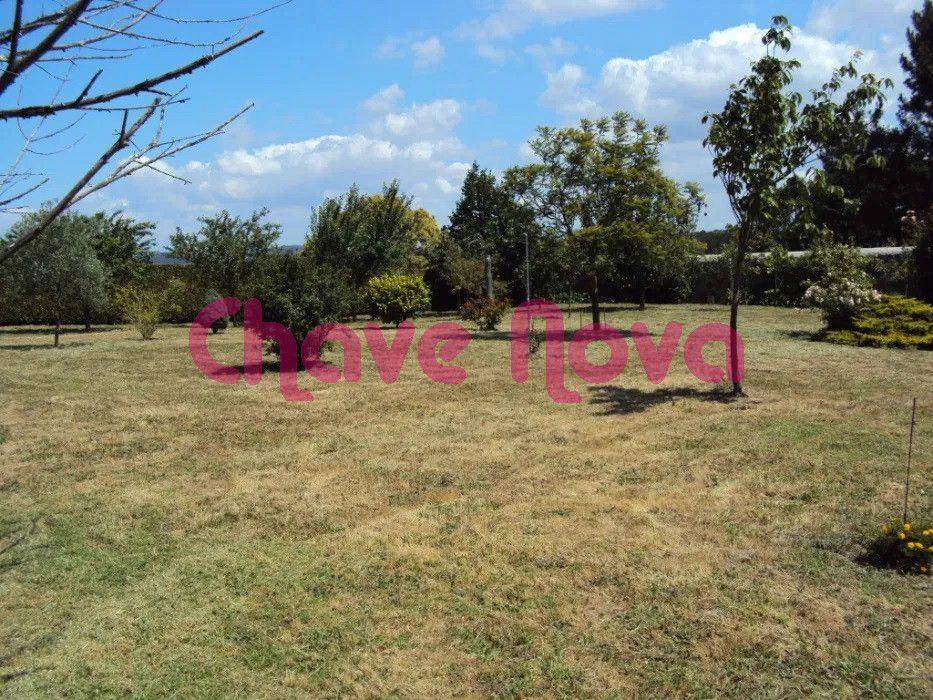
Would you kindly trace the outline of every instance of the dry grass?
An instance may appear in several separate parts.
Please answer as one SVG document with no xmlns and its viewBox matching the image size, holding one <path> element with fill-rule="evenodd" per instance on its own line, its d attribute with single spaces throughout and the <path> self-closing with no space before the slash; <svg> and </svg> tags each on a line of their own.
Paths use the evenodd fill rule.
<svg viewBox="0 0 933 700">
<path fill-rule="evenodd" d="M 396 385 L 382 385 L 366 355 L 360 384 L 302 384 L 316 392 L 313 404 L 282 401 L 274 374 L 255 387 L 221 385 L 200 377 L 187 356 L 185 328 L 163 328 L 147 343 L 125 328 L 65 335 L 59 351 L 34 329 L 0 329 L 0 692 L 9 695 L 397 695 L 736 696 L 857 695 L 930 697 L 933 691 L 930 581 L 863 568 L 851 560 L 861 536 L 898 511 L 909 396 L 921 396 L 914 490 L 916 507 L 930 512 L 932 354 L 814 344 L 801 337 L 819 325 L 810 312 L 752 307 L 743 310 L 750 400 L 723 402 L 686 373 L 681 357 L 660 389 L 647 384 L 634 353 L 626 373 L 610 387 L 585 387 L 581 406 L 555 406 L 543 391 L 543 353 L 535 357 L 528 385 L 511 382 L 504 334 L 478 334 L 461 358 L 470 375 L 459 388 L 428 383 L 411 354 Z M 691 327 L 727 316 L 722 307 L 674 306 L 612 312 L 617 326 L 643 319 L 655 331 L 674 318 Z M 235 329 L 209 340 L 216 354 L 235 359 L 243 336 Z"/>
</svg>

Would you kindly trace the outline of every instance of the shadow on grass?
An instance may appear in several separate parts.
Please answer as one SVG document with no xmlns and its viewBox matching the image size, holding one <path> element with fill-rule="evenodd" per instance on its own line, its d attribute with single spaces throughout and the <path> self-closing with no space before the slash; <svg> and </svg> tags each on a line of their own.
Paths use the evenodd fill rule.
<svg viewBox="0 0 933 700">
<path fill-rule="evenodd" d="M 822 340 L 822 332 L 819 331 L 815 332 L 803 330 L 788 330 L 784 329 L 779 331 L 779 334 L 784 337 L 796 340 L 804 340 L 816 342 Z"/>
<path fill-rule="evenodd" d="M 91 345 L 87 342 L 81 342 L 65 343 L 61 344 L 56 348 L 53 342 L 49 341 L 48 343 L 34 344 L 12 344 L 0 345 L 0 350 L 28 351 L 35 350 L 41 350 L 58 349 L 62 350 Z"/>
<path fill-rule="evenodd" d="M 54 328 L 42 326 L 24 327 L 20 326 L 6 327 L 0 326 L 0 335 L 42 335 L 46 334 L 51 336 L 54 332 Z M 118 329 L 118 326 L 105 326 L 94 326 L 90 329 L 86 330 L 82 327 L 62 327 L 60 331 L 60 335 L 84 334 L 107 332 Z"/>
<path fill-rule="evenodd" d="M 674 402 L 678 399 L 693 400 L 720 403 L 731 403 L 736 400 L 732 395 L 718 390 L 704 390 L 688 387 L 646 390 L 614 386 L 597 386 L 590 388 L 590 403 L 604 407 L 601 415 L 618 415 L 640 413 L 663 403 Z"/>
</svg>

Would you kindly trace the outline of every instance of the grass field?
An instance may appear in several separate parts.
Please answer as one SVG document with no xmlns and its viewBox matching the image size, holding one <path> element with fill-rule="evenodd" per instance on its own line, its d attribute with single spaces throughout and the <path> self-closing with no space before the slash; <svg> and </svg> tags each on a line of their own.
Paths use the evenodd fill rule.
<svg viewBox="0 0 933 700">
<path fill-rule="evenodd" d="M 899 512 L 911 396 L 921 397 L 913 489 L 916 515 L 931 515 L 933 354 L 836 346 L 806 340 L 820 320 L 810 311 L 751 307 L 742 310 L 749 398 L 729 403 L 688 374 L 679 354 L 670 377 L 657 389 L 646 381 L 633 350 L 627 371 L 611 385 L 591 387 L 569 380 L 585 399 L 579 406 L 554 405 L 543 390 L 543 351 L 534 356 L 528 384 L 511 382 L 505 333 L 478 333 L 460 359 L 470 375 L 460 387 L 431 384 L 411 353 L 396 385 L 382 385 L 365 349 L 361 383 L 325 385 L 301 378 L 316 394 L 311 404 L 286 403 L 271 373 L 256 387 L 222 385 L 199 376 L 188 356 L 186 328 L 164 327 L 147 343 L 126 327 L 65 335 L 58 351 L 38 329 L 0 328 L 0 693 L 9 696 L 111 695 L 616 696 L 932 696 L 933 602 L 930 579 L 870 569 L 856 563 L 860 539 Z M 689 327 L 728 318 L 723 306 L 662 306 L 611 311 L 609 322 L 625 327 L 641 319 L 655 332 L 675 318 Z M 208 341 L 217 356 L 236 361 L 243 333 L 235 328 Z"/>
</svg>

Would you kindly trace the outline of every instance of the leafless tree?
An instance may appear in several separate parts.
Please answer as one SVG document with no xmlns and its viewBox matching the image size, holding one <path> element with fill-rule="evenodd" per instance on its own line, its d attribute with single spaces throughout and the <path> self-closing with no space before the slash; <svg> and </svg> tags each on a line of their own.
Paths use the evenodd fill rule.
<svg viewBox="0 0 933 700">
<path fill-rule="evenodd" d="M 60 0 L 51 11 L 41 8 L 35 16 L 26 16 L 25 0 L 0 0 L 0 13 L 9 8 L 10 29 L 0 30 L 0 124 L 16 124 L 22 143 L 0 174 L 0 212 L 21 211 L 29 206 L 30 196 L 48 198 L 43 189 L 50 181 L 42 166 L 97 126 L 84 121 L 89 116 L 113 115 L 113 140 L 73 185 L 47 208 L 37 225 L 0 251 L 0 264 L 44 231 L 57 216 L 82 199 L 144 168 L 178 179 L 184 180 L 158 163 L 215 136 L 252 107 L 250 103 L 219 124 L 200 133 L 178 136 L 165 135 L 167 110 L 188 100 L 185 86 L 178 81 L 259 37 L 262 30 L 247 31 L 254 17 L 288 3 L 283 1 L 241 17 L 217 19 L 180 17 L 163 11 L 163 0 Z M 116 85 L 103 90 L 108 67 L 142 52 L 169 46 L 179 53 L 197 51 L 197 56 L 160 73 L 118 81 Z M 39 103 L 30 103 L 32 94 L 43 94 Z M 222 29 L 223 36 L 202 36 Z"/>
</svg>

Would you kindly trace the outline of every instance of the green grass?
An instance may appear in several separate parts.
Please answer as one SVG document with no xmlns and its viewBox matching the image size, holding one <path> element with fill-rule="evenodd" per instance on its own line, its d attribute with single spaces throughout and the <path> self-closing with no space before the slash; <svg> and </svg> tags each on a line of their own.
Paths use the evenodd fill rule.
<svg viewBox="0 0 933 700">
<path fill-rule="evenodd" d="M 855 563 L 860 541 L 899 512 L 910 397 L 921 398 L 912 490 L 915 510 L 930 515 L 932 354 L 924 352 L 852 347 L 806 341 L 821 323 L 810 311 L 751 307 L 742 309 L 749 399 L 726 403 L 688 374 L 679 356 L 667 381 L 656 389 L 642 374 L 633 349 L 628 370 L 608 388 L 567 379 L 585 398 L 580 406 L 555 406 L 543 390 L 543 352 L 534 357 L 528 384 L 511 382 L 505 334 L 477 332 L 461 359 L 470 376 L 458 388 L 429 383 L 411 353 L 396 385 L 382 385 L 365 349 L 361 383 L 328 385 L 300 379 L 316 395 L 312 404 L 286 404 L 271 373 L 256 387 L 222 385 L 200 377 L 188 357 L 185 328 L 163 327 L 146 343 L 129 328 L 65 334 L 59 351 L 39 329 L 0 329 L 0 693 L 9 696 L 113 695 L 244 696 L 338 695 L 461 696 L 930 696 L 933 692 L 931 579 L 871 569 Z M 656 306 L 644 312 L 613 309 L 608 321 L 623 327 L 641 319 L 657 332 L 671 319 L 691 327 L 728 318 L 723 306 Z M 208 339 L 215 354 L 233 363 L 241 350 L 240 329 Z"/>
</svg>

